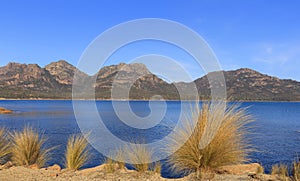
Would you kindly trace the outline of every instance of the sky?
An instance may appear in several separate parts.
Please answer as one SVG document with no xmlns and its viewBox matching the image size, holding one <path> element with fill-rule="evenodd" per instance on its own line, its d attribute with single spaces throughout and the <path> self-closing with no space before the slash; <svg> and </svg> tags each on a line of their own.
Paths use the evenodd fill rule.
<svg viewBox="0 0 300 181">
<path fill-rule="evenodd" d="M 8 62 L 31 63 L 36 63 L 43 67 L 48 64 L 63 59 L 76 66 L 79 62 L 80 58 L 84 51 L 95 38 L 108 29 L 124 22 L 144 18 L 161 18 L 177 22 L 188 27 L 200 35 L 208 44 L 214 52 L 219 61 L 221 68 L 225 70 L 231 70 L 241 68 L 250 68 L 260 72 L 281 78 L 292 79 L 300 81 L 300 27 L 300 2 L 296 0 L 250 0 L 246 1 L 236 0 L 219 1 L 215 0 L 192 0 L 188 1 L 168 0 L 136 0 L 118 1 L 110 0 L 88 1 L 64 0 L 27 1 L 5 0 L 0 2 L 0 66 L 5 66 Z M 175 60 L 187 70 L 193 79 L 200 77 L 205 73 L 202 69 L 194 65 L 193 59 L 188 55 L 177 48 L 162 42 L 152 41 L 144 41 L 129 45 L 120 49 L 106 61 L 106 65 L 123 62 L 127 63 L 137 59 L 142 56 L 151 54 L 164 56 Z M 151 71 L 166 72 L 171 70 L 171 66 L 152 63 Z M 175 81 L 186 81 L 180 74 L 170 71 Z M 158 56 L 148 58 L 159 58 Z"/>
</svg>

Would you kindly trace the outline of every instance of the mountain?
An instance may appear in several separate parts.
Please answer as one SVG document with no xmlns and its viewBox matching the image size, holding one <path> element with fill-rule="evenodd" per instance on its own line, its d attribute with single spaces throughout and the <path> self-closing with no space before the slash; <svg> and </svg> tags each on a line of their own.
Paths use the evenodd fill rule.
<svg viewBox="0 0 300 181">
<path fill-rule="evenodd" d="M 75 74 L 76 71 L 77 73 L 77 74 L 80 78 L 81 79 L 85 79 L 89 76 L 88 75 L 82 72 L 75 67 L 64 60 L 61 60 L 57 62 L 53 62 L 46 66 L 45 65 L 45 70 L 49 72 L 56 81 L 61 84 L 68 85 L 72 85 L 73 81 L 73 78 Z"/>
<path fill-rule="evenodd" d="M 113 99 L 128 99 L 128 90 L 130 99 L 149 99 L 153 96 L 160 95 L 167 99 L 173 99 L 178 97 L 175 86 L 167 83 L 150 72 L 144 64 L 139 63 L 127 64 L 121 63 L 116 65 L 107 66 L 99 70 L 96 80 L 96 97 L 102 97 L 108 99 L 112 98 L 111 95 L 111 89 L 116 90 L 113 95 Z"/>
<path fill-rule="evenodd" d="M 225 77 L 226 85 L 221 85 L 217 82 L 213 82 L 209 85 L 208 76 L 213 76 L 218 72 L 212 72 L 207 75 L 200 78 L 191 83 L 182 82 L 169 84 L 150 72 L 145 65 L 140 63 L 128 64 L 122 63 L 101 68 L 95 75 L 89 76 L 64 60 L 51 63 L 43 68 L 35 64 L 30 64 L 8 63 L 6 66 L 0 67 L 0 98 L 49 98 L 68 99 L 72 98 L 72 92 L 73 78 L 76 72 L 77 87 L 86 85 L 94 90 L 97 99 L 129 99 L 144 99 L 159 98 L 170 99 L 193 99 L 189 93 L 194 82 L 199 92 L 200 99 L 209 99 L 211 88 L 218 86 L 226 86 L 227 92 L 227 97 L 232 100 L 257 100 L 280 101 L 300 101 L 300 82 L 292 80 L 281 79 L 263 74 L 253 70 L 245 68 L 231 71 L 222 71 Z M 186 94 L 179 96 L 180 90 L 185 90 Z M 81 98 L 91 98 L 83 94 Z"/>
<path fill-rule="evenodd" d="M 227 95 L 228 99 L 233 100 L 255 100 L 284 101 L 300 101 L 300 82 L 288 79 L 280 79 L 276 77 L 269 76 L 247 68 L 241 68 L 241 69 L 230 71 L 223 71 L 225 79 L 227 91 Z M 208 97 L 210 94 L 210 87 L 207 76 L 204 76 L 194 81 L 202 96 L 203 97 Z M 208 74 L 215 74 L 213 72 Z"/>
<path fill-rule="evenodd" d="M 50 93 L 54 94 L 58 94 L 63 88 L 53 77 L 49 72 L 35 64 L 28 64 L 10 63 L 5 66 L 0 68 L 0 97 L 11 98 L 26 98 L 33 97 L 43 97 Z"/>
</svg>

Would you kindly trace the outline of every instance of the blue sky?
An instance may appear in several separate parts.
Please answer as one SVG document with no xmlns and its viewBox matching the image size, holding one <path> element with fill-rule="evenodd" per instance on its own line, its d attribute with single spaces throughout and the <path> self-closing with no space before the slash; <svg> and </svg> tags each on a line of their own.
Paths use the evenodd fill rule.
<svg viewBox="0 0 300 181">
<path fill-rule="evenodd" d="M 214 51 L 223 69 L 228 70 L 245 67 L 282 78 L 290 78 L 300 81 L 300 10 L 300 2 L 291 0 L 287 1 L 277 0 L 251 0 L 247 1 L 235 0 L 220 1 L 212 0 L 193 0 L 189 1 L 159 0 L 143 1 L 139 0 L 115 1 L 111 0 L 89 1 L 63 1 L 59 0 L 39 1 L 11 1 L 0 1 L 0 66 L 6 65 L 8 62 L 37 63 L 42 67 L 51 62 L 63 59 L 74 65 L 78 63 L 80 56 L 91 41 L 104 31 L 111 27 L 123 22 L 140 18 L 161 18 L 176 21 L 183 24 L 199 33 L 208 43 Z M 164 45 L 158 45 L 145 41 L 144 46 L 137 46 L 111 60 L 106 64 L 112 64 L 129 61 L 129 59 L 144 53 L 178 55 L 174 53 L 160 50 Z M 184 56 L 180 57 L 171 57 L 186 65 L 194 78 L 202 76 L 204 72 L 193 67 L 190 59 Z M 133 52 L 138 48 L 140 53 Z"/>
</svg>

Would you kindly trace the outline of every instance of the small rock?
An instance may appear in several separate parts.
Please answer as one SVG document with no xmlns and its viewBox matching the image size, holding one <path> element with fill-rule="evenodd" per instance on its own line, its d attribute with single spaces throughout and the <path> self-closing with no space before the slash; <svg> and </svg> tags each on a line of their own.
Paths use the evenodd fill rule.
<svg viewBox="0 0 300 181">
<path fill-rule="evenodd" d="M 37 170 L 39 169 L 39 166 L 37 164 L 33 164 L 29 166 L 30 169 Z"/>
<path fill-rule="evenodd" d="M 10 161 L 7 162 L 3 165 L 0 166 L 0 170 L 12 168 L 10 167 L 13 167 L 13 163 Z"/>
<path fill-rule="evenodd" d="M 83 175 L 87 175 L 93 172 L 101 171 L 105 170 L 105 165 L 107 164 L 103 164 L 92 168 L 87 168 L 76 172 L 78 172 L 78 173 Z"/>
<path fill-rule="evenodd" d="M 47 167 L 47 170 L 57 171 L 60 172 L 61 171 L 61 167 L 59 165 L 55 164 L 54 165 Z"/>
<path fill-rule="evenodd" d="M 3 108 L 0 107 L 0 114 L 9 114 L 13 112 L 14 111 Z"/>
<path fill-rule="evenodd" d="M 58 177 L 58 173 L 53 173 L 49 175 L 51 176 L 49 177 Z"/>
<path fill-rule="evenodd" d="M 251 174 L 256 173 L 258 168 L 260 165 L 257 163 L 253 163 L 251 164 L 242 164 L 226 166 L 221 167 L 216 171 L 219 173 L 224 173 L 238 175 Z"/>
</svg>

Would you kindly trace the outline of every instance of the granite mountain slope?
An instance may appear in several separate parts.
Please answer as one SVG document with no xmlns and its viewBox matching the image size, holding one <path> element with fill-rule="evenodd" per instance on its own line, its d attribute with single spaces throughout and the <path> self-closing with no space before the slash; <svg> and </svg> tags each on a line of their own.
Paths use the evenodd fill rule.
<svg viewBox="0 0 300 181">
<path fill-rule="evenodd" d="M 114 86 L 117 94 L 112 98 L 121 99 L 127 99 L 129 94 L 129 99 L 151 99 L 152 97 L 168 99 L 178 99 L 180 98 L 176 86 L 180 86 L 181 88 L 188 89 L 191 84 L 183 82 L 179 83 L 168 83 L 158 77 L 150 72 L 145 65 L 139 63 L 131 64 L 126 64 L 122 63 L 101 68 L 95 75 L 88 75 L 82 72 L 75 67 L 64 60 L 51 63 L 43 68 L 36 64 L 30 64 L 8 63 L 6 66 L 0 67 L 0 98 L 31 98 L 68 99 L 72 98 L 72 88 L 73 78 L 76 72 L 78 85 L 84 84 L 89 81 L 95 90 L 96 99 L 111 99 L 111 90 Z M 263 74 L 246 68 L 230 71 L 222 71 L 226 80 L 227 97 L 232 100 L 250 100 L 287 101 L 300 101 L 300 82 L 292 80 L 281 79 Z M 215 86 L 224 86 L 215 82 L 210 85 L 206 75 L 194 81 L 199 93 L 200 99 L 210 99 L 210 90 Z M 185 95 L 182 99 L 189 99 L 189 95 Z M 209 73 L 213 76 L 214 72 Z M 91 98 L 83 96 L 82 98 Z M 162 97 L 157 97 L 158 94 Z"/>
</svg>

